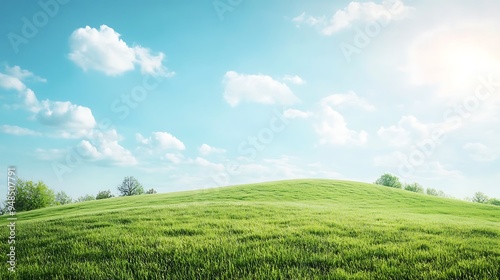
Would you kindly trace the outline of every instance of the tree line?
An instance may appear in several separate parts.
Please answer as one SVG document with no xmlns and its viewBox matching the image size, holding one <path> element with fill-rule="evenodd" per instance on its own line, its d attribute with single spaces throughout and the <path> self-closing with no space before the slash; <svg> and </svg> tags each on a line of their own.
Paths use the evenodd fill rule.
<svg viewBox="0 0 500 280">
<path fill-rule="evenodd" d="M 17 179 L 16 186 L 14 208 L 16 212 L 27 211 L 58 205 L 62 205 L 93 200 L 107 199 L 115 196 L 109 189 L 107 190 L 99 191 L 95 196 L 93 195 L 87 194 L 74 199 L 63 191 L 56 192 L 41 181 L 35 182 L 21 179 Z M 140 184 L 138 180 L 131 176 L 127 176 L 117 188 L 120 196 L 130 196 L 146 194 L 155 194 L 158 192 L 153 188 L 149 189 L 145 191 L 144 187 Z M 7 200 L 0 209 L 0 215 L 6 212 L 11 200 Z"/>
<path fill-rule="evenodd" d="M 451 197 L 442 191 L 431 188 L 425 188 L 418 183 L 403 184 L 397 176 L 387 173 L 385 173 L 374 182 L 374 184 L 395 188 L 402 189 L 413 192 L 425 194 L 433 196 L 446 197 Z M 465 198 L 466 202 L 467 201 L 478 203 L 489 204 L 500 206 L 500 200 L 495 198 L 491 198 L 481 192 L 477 192 L 471 197 Z"/>
</svg>

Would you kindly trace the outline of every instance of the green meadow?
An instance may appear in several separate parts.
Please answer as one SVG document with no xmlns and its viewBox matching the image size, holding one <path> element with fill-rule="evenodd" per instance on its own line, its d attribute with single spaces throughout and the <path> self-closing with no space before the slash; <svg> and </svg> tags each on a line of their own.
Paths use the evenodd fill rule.
<svg viewBox="0 0 500 280">
<path fill-rule="evenodd" d="M 17 214 L 15 251 L 16 255 L 16 273 L 9 273 L 6 255 L 9 251 L 7 216 L 0 216 L 2 226 L 0 248 L 3 258 L 0 279 L 449 279 L 500 279 L 500 207 L 429 196 L 392 188 L 357 182 L 326 180 L 292 180 L 174 193 L 113 198 L 46 208 Z"/>
</svg>

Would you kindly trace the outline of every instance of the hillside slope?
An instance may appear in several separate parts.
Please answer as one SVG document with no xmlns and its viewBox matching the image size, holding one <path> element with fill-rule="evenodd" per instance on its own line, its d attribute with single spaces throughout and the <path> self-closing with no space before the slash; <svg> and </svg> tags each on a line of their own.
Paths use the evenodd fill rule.
<svg viewBox="0 0 500 280">
<path fill-rule="evenodd" d="M 60 206 L 17 214 L 16 245 L 17 270 L 14 276 L 20 279 L 500 279 L 500 207 L 474 204 L 456 200 L 439 198 L 363 183 L 327 180 L 293 180 L 175 193 L 110 199 Z M 2 229 L 0 250 L 8 253 L 7 231 Z M 0 279 L 11 277 L 6 266 L 0 272 Z M 2 226 L 7 223 L 4 216 Z"/>
</svg>

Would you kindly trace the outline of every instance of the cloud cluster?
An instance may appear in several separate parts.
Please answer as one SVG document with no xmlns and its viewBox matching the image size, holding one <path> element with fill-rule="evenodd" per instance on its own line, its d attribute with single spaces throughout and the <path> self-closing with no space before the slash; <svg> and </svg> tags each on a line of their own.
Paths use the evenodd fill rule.
<svg viewBox="0 0 500 280">
<path fill-rule="evenodd" d="M 106 75 L 115 76 L 135 69 L 136 64 L 140 67 L 142 73 L 157 76 L 169 77 L 173 75 L 163 64 L 165 54 L 161 52 L 154 54 L 150 49 L 139 46 L 130 47 L 126 42 L 121 39 L 121 35 L 112 28 L 105 25 L 101 25 L 99 30 L 88 26 L 75 30 L 70 37 L 70 43 L 71 51 L 68 57 L 80 67 L 86 71 L 90 69 L 105 73 Z"/>
<path fill-rule="evenodd" d="M 119 144 L 122 138 L 115 129 L 111 129 L 105 132 L 97 130 L 93 131 L 91 135 L 86 139 L 81 141 L 78 146 L 78 149 L 87 160 L 95 161 L 99 161 L 119 166 L 129 166 L 136 165 L 137 161 L 131 152 Z"/>
<path fill-rule="evenodd" d="M 33 79 L 39 81 L 46 81 L 36 76 L 29 71 L 21 69 L 18 65 L 11 68 L 7 66 L 6 73 L 0 73 L 0 87 L 5 89 L 17 91 L 22 101 L 21 107 L 33 114 L 33 118 L 46 127 L 52 128 L 49 134 L 54 137 L 73 138 L 81 137 L 88 134 L 94 127 L 96 122 L 90 109 L 86 107 L 73 104 L 67 100 L 66 102 L 47 100 L 39 101 L 34 92 L 25 85 L 24 80 L 29 79 Z"/>
<path fill-rule="evenodd" d="M 105 131 L 97 129 L 95 119 L 90 108 L 74 104 L 68 101 L 55 101 L 47 99 L 39 101 L 34 92 L 25 85 L 24 80 L 32 81 L 45 82 L 45 79 L 39 77 L 27 70 L 23 70 L 19 66 L 9 67 L 7 65 L 5 73 L 0 73 L 0 88 L 17 91 L 22 103 L 19 107 L 31 113 L 31 119 L 42 125 L 43 129 L 39 132 L 13 125 L 1 125 L 0 131 L 7 134 L 20 135 L 45 136 L 57 138 L 74 139 L 83 138 L 75 148 L 76 152 L 79 156 L 92 161 L 98 161 L 120 166 L 127 165 L 133 165 L 138 163 L 132 154 L 118 143 L 121 139 L 116 130 L 112 129 Z M 37 149 L 35 152 L 36 157 L 43 160 L 64 160 L 64 157 L 71 154 L 72 150 L 60 149 Z"/>
<path fill-rule="evenodd" d="M 358 2 L 354 1 L 349 3 L 345 8 L 338 10 L 327 21 L 324 16 L 322 17 L 307 16 L 305 12 L 291 20 L 299 27 L 304 24 L 317 27 L 323 35 L 329 36 L 342 30 L 349 28 L 356 23 L 365 23 L 373 21 L 380 21 L 386 24 L 394 20 L 399 20 L 408 16 L 413 8 L 405 5 L 401 0 L 386 1 L 381 4 L 377 4 L 374 2 Z"/>
</svg>

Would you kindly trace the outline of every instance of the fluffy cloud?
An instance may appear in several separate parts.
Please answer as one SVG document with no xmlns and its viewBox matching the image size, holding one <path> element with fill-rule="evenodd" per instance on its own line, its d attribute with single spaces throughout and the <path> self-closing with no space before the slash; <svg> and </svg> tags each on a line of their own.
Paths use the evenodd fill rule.
<svg viewBox="0 0 500 280">
<path fill-rule="evenodd" d="M 0 73 L 0 87 L 1 87 L 8 90 L 15 90 L 20 92 L 26 90 L 26 87 L 24 83 L 18 78 L 13 76 Z"/>
<path fill-rule="evenodd" d="M 200 154 L 205 156 L 216 153 L 223 153 L 227 152 L 223 149 L 212 147 L 206 144 L 202 144 L 199 148 L 198 151 L 199 149 Z"/>
<path fill-rule="evenodd" d="M 9 134 L 21 136 L 26 135 L 30 135 L 32 136 L 39 135 L 39 133 L 35 131 L 17 126 L 7 125 L 4 125 L 0 126 L 0 131 L 4 133 Z"/>
<path fill-rule="evenodd" d="M 70 102 L 65 102 L 44 100 L 40 104 L 39 110 L 34 117 L 41 123 L 48 126 L 54 127 L 58 130 L 61 130 L 61 136 L 66 138 L 79 137 L 86 135 L 95 127 L 96 122 L 90 109 L 89 108 L 73 104 Z"/>
<path fill-rule="evenodd" d="M 359 132 L 349 129 L 343 116 L 329 105 L 323 104 L 319 117 L 320 120 L 314 124 L 314 129 L 320 137 L 320 144 L 346 145 L 348 144 L 355 145 L 362 145 L 367 142 L 368 134 L 363 130 L 359 131 Z"/>
<path fill-rule="evenodd" d="M 121 146 L 119 143 L 122 139 L 115 129 L 104 132 L 95 129 L 88 138 L 80 142 L 77 149 L 80 155 L 88 160 L 102 162 L 118 166 L 132 166 L 137 164 L 137 161 L 130 151 Z"/>
<path fill-rule="evenodd" d="M 481 143 L 468 143 L 463 146 L 463 148 L 469 155 L 473 160 L 483 162 L 490 162 L 495 160 L 499 158 L 500 157 L 500 153 L 499 152 L 492 149 Z"/>
<path fill-rule="evenodd" d="M 99 29 L 88 27 L 76 29 L 70 37 L 70 43 L 71 51 L 68 57 L 76 64 L 86 71 L 90 69 L 103 72 L 107 75 L 114 76 L 134 69 L 135 65 L 139 65 L 142 73 L 145 74 L 168 77 L 173 75 L 173 72 L 169 72 L 163 64 L 165 56 L 163 53 L 154 54 L 148 49 L 140 46 L 130 47 L 119 37 L 122 35 L 105 25 L 101 25 Z"/>
<path fill-rule="evenodd" d="M 365 98 L 359 97 L 354 91 L 350 91 L 345 94 L 334 94 L 324 98 L 322 101 L 323 104 L 332 105 L 336 107 L 346 106 L 357 107 L 367 111 L 374 111 L 375 107 L 369 103 Z"/>
<path fill-rule="evenodd" d="M 287 85 L 276 80 L 269 76 L 260 74 L 256 75 L 250 75 L 242 74 L 232 71 L 228 71 L 225 75 L 223 80 L 224 88 L 224 98 L 233 108 L 242 102 L 252 102 L 264 104 L 275 104 L 290 105 L 299 102 L 299 99 L 295 96 Z"/>
<path fill-rule="evenodd" d="M 183 142 L 178 139 L 174 136 L 166 132 L 153 132 L 151 137 L 146 138 L 137 132 L 136 136 L 136 140 L 141 144 L 150 148 L 154 150 L 184 150 L 185 146 Z"/>
<path fill-rule="evenodd" d="M 359 22 L 364 23 L 374 21 L 378 21 L 386 25 L 391 21 L 395 20 L 399 20 L 406 17 L 413 8 L 405 5 L 401 0 L 393 0 L 391 1 L 385 1 L 381 4 L 377 4 L 373 2 L 364 2 L 362 3 L 354 1 L 348 4 L 348 6 L 343 9 L 336 11 L 329 21 L 324 19 L 326 17 L 318 17 L 308 16 L 304 13 L 292 19 L 296 26 L 301 26 L 302 24 L 306 24 L 310 26 L 314 26 L 319 28 L 322 34 L 328 36 L 347 28 L 350 28 L 354 23 Z"/>
<path fill-rule="evenodd" d="M 45 81 L 45 79 L 39 77 L 27 70 L 23 70 L 18 66 L 10 67 L 6 66 L 6 73 L 0 73 L 0 86 L 6 89 L 10 89 L 18 91 L 23 104 L 23 108 L 34 114 L 33 119 L 46 126 L 53 128 L 48 134 L 53 137 L 72 138 L 78 138 L 89 134 L 95 126 L 96 122 L 90 109 L 86 107 L 73 104 L 68 101 L 54 101 L 48 100 L 39 101 L 34 92 L 25 85 L 23 81 L 26 79 L 33 79 L 37 81 Z"/>
<path fill-rule="evenodd" d="M 311 119 L 314 121 L 313 125 L 314 129 L 320 138 L 320 144 L 345 145 L 363 145 L 367 142 L 368 134 L 365 130 L 356 131 L 349 128 L 343 115 L 336 110 L 346 107 L 357 107 L 367 111 L 372 111 L 376 108 L 366 100 L 360 97 L 355 93 L 351 91 L 345 94 L 334 94 L 321 99 L 319 103 L 320 109 L 316 112 L 306 112 L 295 109 L 288 109 L 283 112 L 283 116 L 288 119 Z"/>
</svg>

